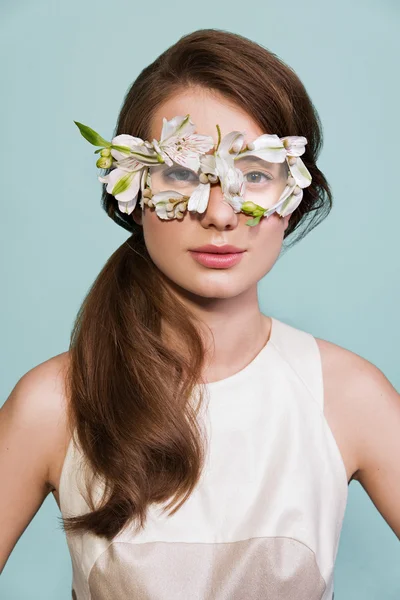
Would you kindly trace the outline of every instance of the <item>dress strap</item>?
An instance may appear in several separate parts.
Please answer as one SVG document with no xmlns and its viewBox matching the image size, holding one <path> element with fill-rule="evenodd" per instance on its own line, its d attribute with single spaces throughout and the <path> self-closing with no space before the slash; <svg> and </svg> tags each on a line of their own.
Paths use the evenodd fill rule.
<svg viewBox="0 0 400 600">
<path fill-rule="evenodd" d="M 321 410 L 323 410 L 324 404 L 323 376 L 322 369 L 322 364 L 320 352 L 316 339 L 312 334 L 272 317 L 272 326 L 270 338 L 270 343 L 296 374 L 299 379 L 308 390 L 313 398 L 317 403 Z"/>
</svg>

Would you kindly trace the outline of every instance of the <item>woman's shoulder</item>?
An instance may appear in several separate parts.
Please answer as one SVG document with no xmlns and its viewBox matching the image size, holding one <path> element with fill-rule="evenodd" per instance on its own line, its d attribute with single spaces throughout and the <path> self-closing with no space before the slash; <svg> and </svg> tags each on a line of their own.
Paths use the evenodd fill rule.
<svg viewBox="0 0 400 600">
<path fill-rule="evenodd" d="M 333 387 L 341 391 L 354 389 L 354 386 L 361 385 L 366 382 L 380 371 L 375 365 L 365 358 L 358 354 L 344 347 L 330 341 L 315 337 L 319 349 L 325 378 Z"/>
<path fill-rule="evenodd" d="M 372 440 L 374 417 L 378 413 L 382 415 L 386 414 L 389 421 L 393 412 L 393 418 L 399 418 L 398 394 L 383 372 L 374 364 L 367 359 L 348 349 L 327 340 L 315 338 L 320 351 L 324 385 L 324 395 L 325 413 L 332 427 L 343 441 L 343 445 L 347 447 L 355 473 L 353 478 L 357 478 L 356 472 L 360 469 L 366 454 L 366 447 L 371 445 L 367 440 Z"/>
<path fill-rule="evenodd" d="M 69 443 L 70 437 L 67 406 L 66 379 L 70 356 L 68 351 L 54 356 L 35 366 L 28 371 L 19 379 L 6 402 L 3 408 L 10 416 L 10 425 L 13 430 L 25 431 L 26 436 L 30 436 L 31 444 L 34 440 L 35 452 L 42 457 L 42 461 L 48 463 L 43 465 L 49 490 L 53 490 L 58 480 L 59 465 L 62 461 Z"/>
<path fill-rule="evenodd" d="M 326 381 L 329 413 L 341 425 L 338 429 L 344 432 L 343 439 L 351 440 L 353 467 L 354 471 L 353 476 L 364 488 L 381 514 L 400 539 L 400 522 L 398 509 L 400 500 L 400 395 L 393 385 L 381 370 L 375 364 L 353 352 L 324 340 L 317 340 L 321 353 L 324 375 Z"/>
<path fill-rule="evenodd" d="M 67 351 L 50 358 L 35 366 L 25 373 L 19 380 L 12 391 L 10 398 L 14 405 L 15 410 L 27 412 L 32 411 L 38 414 L 47 421 L 49 419 L 58 418 L 65 412 L 67 407 L 66 403 L 67 399 L 66 388 L 66 377 L 69 364 L 69 352 Z"/>
<path fill-rule="evenodd" d="M 0 539 L 0 573 L 17 541 L 38 510 L 43 501 L 54 486 L 53 480 L 57 473 L 57 468 L 65 453 L 65 448 L 69 438 L 65 386 L 65 375 L 69 358 L 67 352 L 49 359 L 26 372 L 17 382 L 0 411 L 0 480 L 3 488 L 0 497 L 0 513 L 2 517 L 2 529 Z"/>
</svg>

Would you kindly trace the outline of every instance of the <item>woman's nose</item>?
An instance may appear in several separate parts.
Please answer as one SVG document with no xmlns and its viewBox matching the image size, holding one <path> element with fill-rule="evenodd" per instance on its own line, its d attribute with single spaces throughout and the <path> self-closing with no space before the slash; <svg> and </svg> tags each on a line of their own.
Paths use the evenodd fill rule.
<svg viewBox="0 0 400 600">
<path fill-rule="evenodd" d="M 234 212 L 233 208 L 224 197 L 220 183 L 210 185 L 210 192 L 209 199 L 206 211 L 201 216 L 200 220 L 203 227 L 208 227 L 213 226 L 219 229 L 223 229 L 228 228 L 232 229 L 236 227 L 239 221 L 239 214 Z"/>
</svg>

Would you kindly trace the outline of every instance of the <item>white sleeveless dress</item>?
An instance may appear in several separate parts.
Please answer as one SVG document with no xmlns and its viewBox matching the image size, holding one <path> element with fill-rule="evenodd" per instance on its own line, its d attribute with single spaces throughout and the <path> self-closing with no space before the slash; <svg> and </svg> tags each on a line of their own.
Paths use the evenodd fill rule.
<svg viewBox="0 0 400 600">
<path fill-rule="evenodd" d="M 73 567 L 72 598 L 83 600 L 332 600 L 334 566 L 348 495 L 347 475 L 341 454 L 323 412 L 323 384 L 321 359 L 317 342 L 311 334 L 273 318 L 269 341 L 249 365 L 230 377 L 207 385 L 208 395 L 203 414 L 209 441 L 205 468 L 194 492 L 173 516 L 163 515 L 159 506 L 150 506 L 145 529 L 136 535 L 128 528 L 110 541 L 89 534 L 66 534 Z M 62 470 L 60 485 L 60 506 L 64 517 L 89 511 L 85 502 L 79 465 L 81 454 L 71 439 Z"/>
</svg>

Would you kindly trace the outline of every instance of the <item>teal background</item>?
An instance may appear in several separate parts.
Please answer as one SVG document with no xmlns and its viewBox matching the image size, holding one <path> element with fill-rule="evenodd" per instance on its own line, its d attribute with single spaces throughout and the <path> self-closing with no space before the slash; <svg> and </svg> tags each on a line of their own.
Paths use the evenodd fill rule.
<svg viewBox="0 0 400 600">
<path fill-rule="evenodd" d="M 224 0 L 196 2 L 77 1 L 57 2 L 35 0 L 0 3 L 1 91 L 1 277 L 2 287 L 0 385 L 4 400 L 23 373 L 46 359 L 67 349 L 73 320 L 87 290 L 112 251 L 124 241 L 129 234 L 114 224 L 100 208 L 100 190 L 93 154 L 72 121 L 87 123 L 106 137 L 111 136 L 123 96 L 139 71 L 182 35 L 199 28 L 214 27 L 240 33 L 266 46 L 294 68 L 304 83 L 322 119 L 325 141 L 319 164 L 334 189 L 334 208 L 327 220 L 281 258 L 259 287 L 262 311 L 349 349 L 375 363 L 400 390 L 398 306 L 400 302 L 398 224 L 400 220 L 399 185 L 399 4 L 394 0 L 321 2 L 314 0 L 276 2 L 255 0 L 250 4 Z M 400 598 L 400 544 L 359 483 L 352 482 L 335 571 L 335 600 L 394 600 Z M 70 600 L 71 566 L 64 535 L 57 522 L 58 510 L 53 497 L 49 496 L 15 547 L 0 580 L 1 600 Z"/>
</svg>

